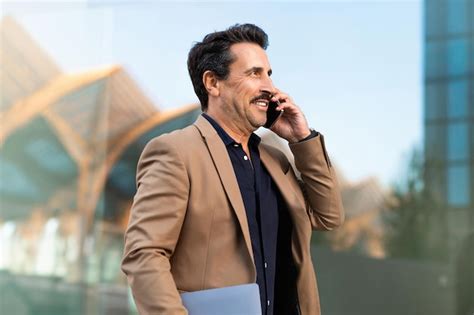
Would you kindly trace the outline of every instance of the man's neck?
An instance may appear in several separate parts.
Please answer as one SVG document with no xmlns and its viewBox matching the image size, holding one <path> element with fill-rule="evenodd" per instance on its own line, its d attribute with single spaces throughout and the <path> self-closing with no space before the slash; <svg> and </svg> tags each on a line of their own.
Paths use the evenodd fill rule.
<svg viewBox="0 0 474 315">
<path fill-rule="evenodd" d="M 251 131 L 250 133 L 245 131 L 243 131 L 224 119 L 221 119 L 219 116 L 212 113 L 206 112 L 206 115 L 210 116 L 213 120 L 217 122 L 222 129 L 235 141 L 238 143 L 242 144 L 243 147 L 246 148 L 248 147 L 248 142 L 251 135 Z"/>
</svg>

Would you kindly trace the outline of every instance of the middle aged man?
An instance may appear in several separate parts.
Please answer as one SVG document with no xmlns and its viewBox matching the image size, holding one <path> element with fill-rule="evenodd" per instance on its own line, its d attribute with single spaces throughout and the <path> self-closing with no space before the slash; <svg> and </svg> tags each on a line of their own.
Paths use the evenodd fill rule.
<svg viewBox="0 0 474 315">
<path fill-rule="evenodd" d="M 224 31 L 209 34 L 191 49 L 188 59 L 189 72 L 204 113 L 192 126 L 155 138 L 147 144 L 140 158 L 137 173 L 137 190 L 125 239 L 125 251 L 122 268 L 127 275 L 140 314 L 188 314 L 178 293 L 256 282 L 259 287 L 263 314 L 307 315 L 320 313 L 319 299 L 310 251 L 311 229 L 330 230 L 343 223 L 343 210 L 334 172 L 324 146 L 323 136 L 309 128 L 304 115 L 289 96 L 275 87 L 270 77 L 272 71 L 265 50 L 268 44 L 267 34 L 254 24 L 235 25 Z M 275 148 L 264 144 L 253 132 L 266 123 L 269 101 L 280 101 L 277 109 L 285 112 L 270 130 L 287 141 L 295 158 L 295 165 L 301 173 L 302 181 L 298 182 L 293 169 L 284 154 Z"/>
</svg>

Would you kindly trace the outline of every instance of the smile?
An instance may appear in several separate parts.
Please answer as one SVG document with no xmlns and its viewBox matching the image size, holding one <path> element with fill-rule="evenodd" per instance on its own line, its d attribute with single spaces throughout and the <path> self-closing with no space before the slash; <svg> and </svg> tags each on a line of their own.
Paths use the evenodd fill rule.
<svg viewBox="0 0 474 315">
<path fill-rule="evenodd" d="M 266 108 L 268 107 L 268 101 L 260 100 L 256 100 L 258 101 L 252 102 L 259 107 Z"/>
</svg>

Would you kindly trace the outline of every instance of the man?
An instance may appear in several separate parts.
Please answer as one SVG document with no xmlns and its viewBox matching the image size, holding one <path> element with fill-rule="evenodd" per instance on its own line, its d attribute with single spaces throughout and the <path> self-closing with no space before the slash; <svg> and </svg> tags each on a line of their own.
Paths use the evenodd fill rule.
<svg viewBox="0 0 474 315">
<path fill-rule="evenodd" d="M 189 72 L 204 113 L 192 126 L 155 138 L 147 144 L 138 163 L 137 178 L 137 190 L 125 239 L 125 251 L 122 268 L 127 275 L 140 314 L 188 314 L 181 301 L 179 293 L 256 282 L 259 287 L 263 315 L 321 314 L 314 270 L 310 254 L 311 229 L 330 230 L 342 224 L 344 215 L 334 173 L 325 149 L 322 135 L 310 129 L 303 114 L 290 97 L 275 87 L 270 77 L 272 71 L 265 50 L 268 44 L 267 34 L 255 25 L 246 24 L 233 26 L 226 31 L 211 33 L 191 49 L 188 59 Z M 280 101 L 278 109 L 285 112 L 270 130 L 288 141 L 303 179 L 300 185 L 288 160 L 279 150 L 263 144 L 253 132 L 266 123 L 269 101 Z"/>
</svg>

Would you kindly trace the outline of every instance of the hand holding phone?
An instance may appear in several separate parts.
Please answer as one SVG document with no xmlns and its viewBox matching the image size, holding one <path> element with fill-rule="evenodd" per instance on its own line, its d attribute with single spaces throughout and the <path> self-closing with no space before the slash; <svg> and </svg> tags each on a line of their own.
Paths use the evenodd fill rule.
<svg viewBox="0 0 474 315">
<path fill-rule="evenodd" d="M 293 101 L 289 95 L 275 88 L 275 93 L 271 94 L 270 100 L 267 110 L 267 121 L 264 125 L 264 127 L 269 128 L 276 134 L 290 143 L 295 143 L 305 138 L 311 134 L 306 118 L 301 110 Z M 275 124 L 278 119 L 279 121 Z"/>
</svg>

